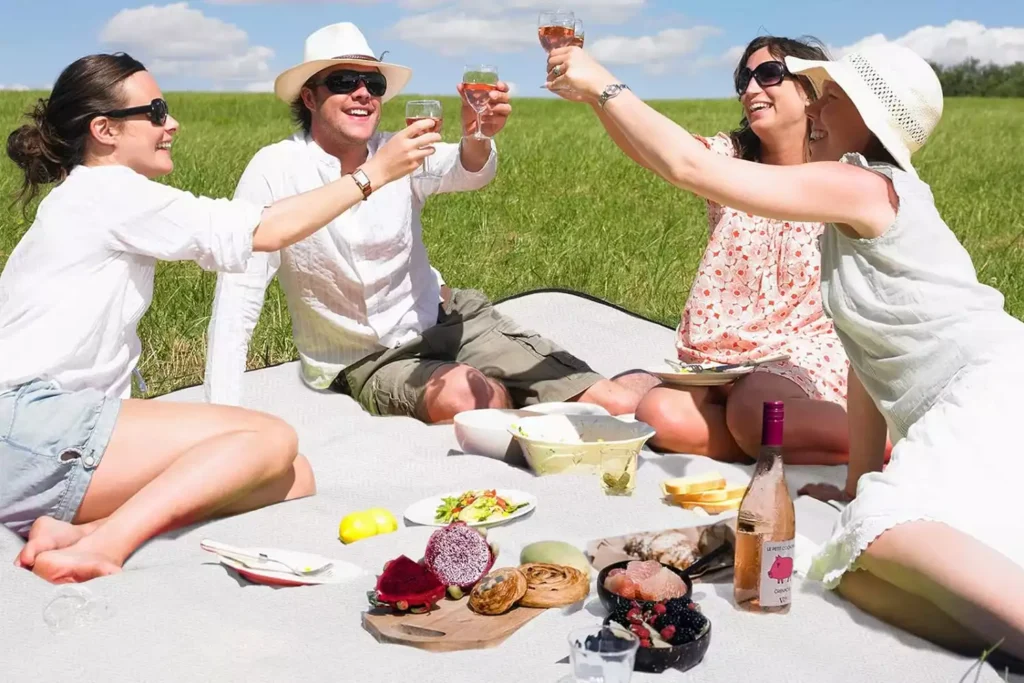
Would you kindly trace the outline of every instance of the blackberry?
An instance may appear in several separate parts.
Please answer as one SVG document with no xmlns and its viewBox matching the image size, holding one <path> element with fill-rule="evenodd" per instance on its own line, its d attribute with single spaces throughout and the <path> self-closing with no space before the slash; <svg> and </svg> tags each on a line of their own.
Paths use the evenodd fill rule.
<svg viewBox="0 0 1024 683">
<path fill-rule="evenodd" d="M 707 624 L 707 618 L 700 612 L 690 608 L 685 604 L 681 602 L 673 602 L 668 605 L 666 614 L 662 617 L 661 622 L 662 627 L 670 624 L 676 626 L 679 633 L 684 629 L 691 629 L 695 635 L 701 633 Z"/>
<path fill-rule="evenodd" d="M 675 637 L 672 642 L 673 645 L 680 645 L 694 641 L 697 637 L 697 632 L 690 628 L 683 627 L 677 630 L 675 634 Z"/>
</svg>

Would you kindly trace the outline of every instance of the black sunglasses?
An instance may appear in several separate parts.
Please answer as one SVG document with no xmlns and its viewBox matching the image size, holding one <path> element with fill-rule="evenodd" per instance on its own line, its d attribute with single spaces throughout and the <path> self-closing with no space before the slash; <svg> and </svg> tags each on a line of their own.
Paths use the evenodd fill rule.
<svg viewBox="0 0 1024 683">
<path fill-rule="evenodd" d="M 323 85 L 331 92 L 335 94 L 349 94 L 358 89 L 360 83 L 364 84 L 371 95 L 375 97 L 382 97 L 387 89 L 387 78 L 379 72 L 365 72 L 350 70 L 340 70 L 331 73 L 323 79 L 315 83 L 315 85 Z"/>
<path fill-rule="evenodd" d="M 155 125 L 160 126 L 164 125 L 168 116 L 168 106 L 165 100 L 158 98 L 153 100 L 150 104 L 141 106 L 102 112 L 98 115 L 114 118 L 122 118 L 134 115 L 143 114 L 148 115 L 150 121 Z"/>
<path fill-rule="evenodd" d="M 737 93 L 741 96 L 747 89 L 752 77 L 762 88 L 779 85 L 787 77 L 792 75 L 782 61 L 765 61 L 752 70 L 746 66 L 738 72 L 735 85 Z"/>
</svg>

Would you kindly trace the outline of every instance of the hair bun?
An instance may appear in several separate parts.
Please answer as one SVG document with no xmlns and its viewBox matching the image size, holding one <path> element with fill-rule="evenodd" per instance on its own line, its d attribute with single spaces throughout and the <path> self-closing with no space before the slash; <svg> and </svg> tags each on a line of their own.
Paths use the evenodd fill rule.
<svg viewBox="0 0 1024 683">
<path fill-rule="evenodd" d="M 39 185 L 57 182 L 63 179 L 66 173 L 55 148 L 59 143 L 47 120 L 47 101 L 41 98 L 28 115 L 32 122 L 15 129 L 7 138 L 7 156 L 24 171 L 27 184 Z"/>
</svg>

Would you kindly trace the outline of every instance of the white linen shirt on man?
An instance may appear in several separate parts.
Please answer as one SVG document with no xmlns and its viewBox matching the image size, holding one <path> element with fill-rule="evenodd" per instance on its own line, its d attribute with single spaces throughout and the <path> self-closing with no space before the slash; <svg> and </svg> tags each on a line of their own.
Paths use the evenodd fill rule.
<svg viewBox="0 0 1024 683">
<path fill-rule="evenodd" d="M 415 173 L 376 189 L 369 197 L 308 238 L 276 253 L 254 255 L 244 274 L 219 275 L 210 326 L 205 383 L 206 399 L 214 403 L 239 405 L 249 341 L 260 316 L 267 287 L 276 273 L 286 296 L 304 381 L 314 389 L 327 389 L 340 371 L 374 352 L 401 345 L 436 324 L 440 297 L 440 275 L 430 267 L 423 239 L 420 214 L 427 197 L 433 194 L 474 190 L 486 186 L 496 175 L 497 153 L 492 141 L 490 155 L 481 171 L 471 172 L 462 167 L 459 144 L 442 143 Z M 261 205 L 323 186 L 341 177 L 340 160 L 326 152 L 307 135 L 301 132 L 258 151 L 244 172 L 234 196 Z M 395 133 L 377 132 L 368 143 L 368 159 Z"/>
<path fill-rule="evenodd" d="M 242 271 L 252 252 L 252 236 L 261 219 L 263 206 L 195 196 L 148 179 L 125 166 L 78 167 L 40 203 L 34 223 L 13 250 L 0 277 L 0 393 L 33 380 L 55 380 L 65 390 L 97 389 L 112 397 L 131 398 L 131 375 L 142 351 L 136 325 L 151 303 L 156 260 L 195 260 L 206 270 Z"/>
</svg>

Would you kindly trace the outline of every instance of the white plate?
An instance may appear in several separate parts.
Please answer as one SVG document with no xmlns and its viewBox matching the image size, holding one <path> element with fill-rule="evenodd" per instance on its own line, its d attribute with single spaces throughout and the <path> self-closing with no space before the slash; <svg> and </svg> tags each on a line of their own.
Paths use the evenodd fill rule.
<svg viewBox="0 0 1024 683">
<path fill-rule="evenodd" d="M 755 367 L 744 367 L 716 372 L 684 373 L 661 369 L 648 371 L 666 384 L 676 386 L 720 386 L 729 384 L 754 371 Z"/>
<path fill-rule="evenodd" d="M 426 498 L 411 505 L 404 513 L 405 519 L 415 524 L 427 526 L 447 526 L 448 522 L 440 522 L 435 520 L 436 510 L 442 504 L 445 497 L 458 497 L 468 489 L 464 489 Z M 508 516 L 481 522 L 467 522 L 467 526 L 478 527 L 488 527 L 503 524 L 526 515 L 533 511 L 537 505 L 536 497 L 523 491 L 499 488 L 495 490 L 497 495 L 515 504 L 524 502 L 528 504 Z"/>
<path fill-rule="evenodd" d="M 267 569 L 256 569 L 233 559 L 218 555 L 217 559 L 224 565 L 234 570 L 245 578 L 253 582 L 273 586 L 296 586 L 333 584 L 342 583 L 362 576 L 367 573 L 351 563 L 333 560 L 334 565 L 329 576 L 319 575 L 302 576 L 286 571 L 278 571 Z"/>
</svg>

